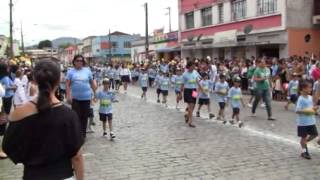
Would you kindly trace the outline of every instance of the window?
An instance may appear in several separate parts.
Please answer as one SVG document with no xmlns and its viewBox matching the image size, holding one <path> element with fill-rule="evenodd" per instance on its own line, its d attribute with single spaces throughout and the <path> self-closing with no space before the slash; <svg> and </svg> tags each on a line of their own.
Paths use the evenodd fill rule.
<svg viewBox="0 0 320 180">
<path fill-rule="evenodd" d="M 223 23 L 224 21 L 224 9 L 222 8 L 224 8 L 222 3 L 218 5 L 218 16 L 219 20 L 218 18 L 219 22 L 219 23 Z"/>
<path fill-rule="evenodd" d="M 118 43 L 116 42 L 111 42 L 112 46 L 112 48 L 118 48 Z"/>
<path fill-rule="evenodd" d="M 257 4 L 258 6 L 258 15 L 265 15 L 275 13 L 277 10 L 277 0 L 258 0 Z"/>
<path fill-rule="evenodd" d="M 246 16 L 246 0 L 233 0 L 232 3 L 232 18 L 233 20 L 237 20 L 244 19 Z"/>
<path fill-rule="evenodd" d="M 201 16 L 202 22 L 202 26 L 207 26 L 212 24 L 212 8 L 210 7 L 206 8 L 205 8 L 201 10 Z"/>
<path fill-rule="evenodd" d="M 186 24 L 186 29 L 189 29 L 194 28 L 194 13 L 192 12 L 185 14 Z"/>
<path fill-rule="evenodd" d="M 125 43 L 124 41 L 124 48 L 131 48 L 131 42 L 126 41 Z"/>
</svg>

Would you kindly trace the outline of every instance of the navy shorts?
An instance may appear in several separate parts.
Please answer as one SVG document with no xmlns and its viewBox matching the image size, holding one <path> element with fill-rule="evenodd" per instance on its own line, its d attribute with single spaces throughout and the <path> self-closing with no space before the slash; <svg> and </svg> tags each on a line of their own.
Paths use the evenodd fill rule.
<svg viewBox="0 0 320 180">
<path fill-rule="evenodd" d="M 238 115 L 240 112 L 240 108 L 233 108 L 233 113 L 234 115 Z"/>
<path fill-rule="evenodd" d="M 317 128 L 316 125 L 312 125 L 308 126 L 298 126 L 297 128 L 297 132 L 298 136 L 304 138 L 308 136 L 308 135 L 317 136 L 318 134 Z"/>
<path fill-rule="evenodd" d="M 226 102 L 219 102 L 219 105 L 220 109 L 224 109 L 226 104 L 224 103 Z"/>
<path fill-rule="evenodd" d="M 161 94 L 161 91 L 158 87 L 156 91 L 156 92 L 158 95 Z"/>
<path fill-rule="evenodd" d="M 94 112 L 93 108 L 90 108 L 89 111 L 89 115 L 88 116 L 89 118 L 93 118 L 94 116 Z"/>
<path fill-rule="evenodd" d="M 196 89 L 184 89 L 184 102 L 190 104 L 188 103 L 192 104 L 196 104 L 196 98 L 193 97 L 192 94 L 193 91 L 196 91 Z"/>
<path fill-rule="evenodd" d="M 210 99 L 200 99 L 199 97 L 198 104 L 201 105 L 209 105 L 210 103 Z"/>
<path fill-rule="evenodd" d="M 105 122 L 108 120 L 111 121 L 113 116 L 112 113 L 107 114 L 99 113 L 100 119 L 100 121 Z"/>
<path fill-rule="evenodd" d="M 162 95 L 164 96 L 168 96 L 168 90 L 161 90 Z"/>
<path fill-rule="evenodd" d="M 142 87 L 142 91 L 145 92 L 147 92 L 148 87 L 147 89 L 147 87 Z"/>
<path fill-rule="evenodd" d="M 295 104 L 297 102 L 298 98 L 298 96 L 294 94 L 292 95 L 290 95 L 290 101 Z"/>
</svg>

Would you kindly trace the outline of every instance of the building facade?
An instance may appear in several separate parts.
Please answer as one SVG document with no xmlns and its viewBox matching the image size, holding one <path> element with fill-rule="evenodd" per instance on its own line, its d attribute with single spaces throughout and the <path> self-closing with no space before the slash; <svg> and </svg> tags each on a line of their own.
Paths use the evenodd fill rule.
<svg viewBox="0 0 320 180">
<path fill-rule="evenodd" d="M 8 47 L 9 49 L 10 44 L 9 43 L 9 38 L 3 35 L 0 35 L 0 58 L 5 58 L 7 57 L 6 53 Z M 14 56 L 19 56 L 20 54 L 20 50 L 19 41 L 17 40 L 13 40 L 13 52 Z"/>
<path fill-rule="evenodd" d="M 93 45 L 92 47 L 93 41 L 96 37 L 97 36 L 91 36 L 84 38 L 82 41 L 83 46 L 82 47 L 82 52 L 84 57 L 89 61 L 92 59 L 93 59 Z"/>
<path fill-rule="evenodd" d="M 304 55 L 306 51 L 320 56 L 320 43 L 319 39 L 320 33 L 318 24 L 320 21 L 316 21 L 316 0 L 209 0 L 179 0 L 179 40 L 181 45 L 182 57 L 195 57 L 202 58 L 208 56 L 223 59 L 230 59 L 234 57 L 243 58 L 249 58 L 253 56 L 287 57 L 293 55 Z"/>
<path fill-rule="evenodd" d="M 106 62 L 110 60 L 115 61 L 130 61 L 131 57 L 131 47 L 132 42 L 140 38 L 140 36 L 138 35 L 132 35 L 116 31 L 105 36 L 98 36 L 93 39 L 92 46 L 92 52 L 93 58 L 97 61 L 102 62 Z"/>
<path fill-rule="evenodd" d="M 162 59 L 167 60 L 171 60 L 175 58 L 176 57 L 180 57 L 180 46 L 178 40 L 178 31 L 175 31 L 167 33 L 163 33 L 163 29 L 159 30 L 155 30 L 154 32 L 154 36 L 149 38 L 149 59 L 158 60 Z M 145 52 L 145 38 L 142 38 L 132 43 L 131 56 L 132 62 L 141 62 L 145 60 L 146 59 Z"/>
</svg>

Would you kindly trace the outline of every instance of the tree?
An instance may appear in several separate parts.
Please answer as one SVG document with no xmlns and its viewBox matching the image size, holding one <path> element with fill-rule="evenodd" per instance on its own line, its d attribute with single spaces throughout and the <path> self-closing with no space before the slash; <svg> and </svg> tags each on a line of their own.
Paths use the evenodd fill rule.
<svg viewBox="0 0 320 180">
<path fill-rule="evenodd" d="M 49 40 L 42 40 L 44 41 L 40 41 L 38 45 L 39 50 L 40 49 L 47 48 L 51 48 L 52 46 L 52 42 Z"/>
</svg>

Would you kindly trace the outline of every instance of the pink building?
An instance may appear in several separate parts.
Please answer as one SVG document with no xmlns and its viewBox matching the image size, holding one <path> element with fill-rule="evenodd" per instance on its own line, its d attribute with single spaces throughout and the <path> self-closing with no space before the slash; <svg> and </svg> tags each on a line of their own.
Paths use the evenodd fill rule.
<svg viewBox="0 0 320 180">
<path fill-rule="evenodd" d="M 179 25 L 180 32 L 179 36 L 182 52 L 182 57 L 196 57 L 200 58 L 208 56 L 229 59 L 233 57 L 246 58 L 254 57 L 265 55 L 275 57 L 285 57 L 296 54 L 301 56 L 307 51 L 316 55 L 320 56 L 320 41 L 318 39 L 320 32 L 316 25 L 320 23 L 320 21 L 315 21 L 317 9 L 317 0 L 179 0 Z"/>
</svg>

